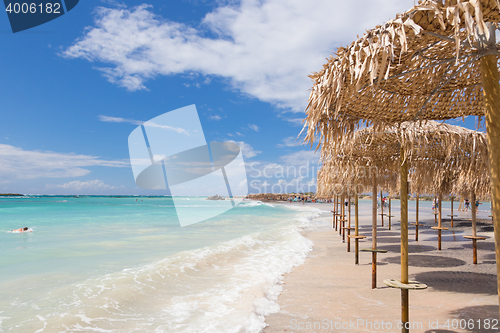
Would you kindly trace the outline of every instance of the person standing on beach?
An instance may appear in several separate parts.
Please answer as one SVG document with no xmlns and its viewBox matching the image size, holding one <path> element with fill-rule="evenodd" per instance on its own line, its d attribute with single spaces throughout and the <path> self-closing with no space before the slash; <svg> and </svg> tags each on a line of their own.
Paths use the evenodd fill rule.
<svg viewBox="0 0 500 333">
<path fill-rule="evenodd" d="M 465 201 L 464 206 L 465 204 L 465 211 L 467 212 L 470 206 L 470 203 L 468 199 L 466 197 Z"/>
</svg>

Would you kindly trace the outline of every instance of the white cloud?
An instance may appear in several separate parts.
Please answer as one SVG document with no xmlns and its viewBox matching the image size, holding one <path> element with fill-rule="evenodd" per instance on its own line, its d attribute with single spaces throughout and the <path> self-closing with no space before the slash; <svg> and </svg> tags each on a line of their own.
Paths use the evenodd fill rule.
<svg viewBox="0 0 500 333">
<path fill-rule="evenodd" d="M 210 121 L 211 120 L 213 120 L 217 121 L 222 119 L 222 117 L 218 115 L 211 115 L 213 116 L 209 116 Z"/>
<path fill-rule="evenodd" d="M 231 137 L 234 137 L 235 135 L 237 136 L 244 137 L 245 135 L 239 132 L 235 132 L 235 134 L 230 133 L 226 134 Z"/>
<path fill-rule="evenodd" d="M 300 139 L 296 139 L 298 138 L 291 136 L 293 137 L 287 137 L 282 140 L 282 143 L 278 144 L 277 146 L 278 148 L 291 147 L 299 146 L 301 143 Z"/>
<path fill-rule="evenodd" d="M 78 177 L 86 175 L 91 172 L 86 167 L 100 166 L 113 167 L 129 167 L 129 161 L 110 161 L 101 159 L 95 156 L 70 154 L 36 150 L 32 151 L 25 150 L 10 145 L 0 144 L 0 175 L 4 178 L 31 179 L 46 177 L 54 178 L 71 177 Z"/>
<path fill-rule="evenodd" d="M 228 142 L 231 142 L 235 143 L 239 145 L 245 159 L 246 158 L 251 158 L 261 153 L 261 151 L 256 151 L 251 145 L 241 141 L 228 140 Z"/>
<path fill-rule="evenodd" d="M 317 173 L 320 168 L 318 164 L 319 156 L 313 152 L 304 150 L 281 156 L 280 159 L 281 163 L 273 163 L 251 162 L 247 163 L 248 177 L 253 180 L 252 184 L 262 183 L 265 178 L 277 186 L 281 186 L 286 187 L 285 192 L 291 192 L 293 187 L 295 192 L 315 190 Z M 309 190 L 304 190 L 303 186 L 307 187 Z"/>
<path fill-rule="evenodd" d="M 286 118 L 284 119 L 292 124 L 292 125 L 297 126 L 303 126 L 303 122 L 304 118 Z"/>
<path fill-rule="evenodd" d="M 286 165 L 296 166 L 307 165 L 314 166 L 318 166 L 320 152 L 316 153 L 311 150 L 304 150 L 296 152 L 286 155 L 279 157 L 284 163 Z"/>
<path fill-rule="evenodd" d="M 55 185 L 55 187 L 66 189 L 74 190 L 78 191 L 82 190 L 86 190 L 109 189 L 115 189 L 116 187 L 104 183 L 103 181 L 96 179 L 97 180 L 85 181 L 79 181 L 77 180 L 73 181 L 60 185 Z"/>
<path fill-rule="evenodd" d="M 160 128 L 172 131 L 174 131 L 181 134 L 188 134 L 189 131 L 186 130 L 182 128 L 174 127 L 166 125 L 163 125 L 157 124 L 151 121 L 147 121 L 147 122 L 131 119 L 124 118 L 99 115 L 99 120 L 104 122 L 127 123 L 133 124 L 139 126 L 145 124 L 145 127 L 149 127 Z"/>
<path fill-rule="evenodd" d="M 347 1 L 319 0 L 241 0 L 224 2 L 203 18 L 198 28 L 171 21 L 154 14 L 150 5 L 143 5 L 132 8 L 96 8 L 94 27 L 87 27 L 84 35 L 62 53 L 64 57 L 85 59 L 91 62 L 100 61 L 105 67 L 98 68 L 109 81 L 132 91 L 146 88 L 145 82 L 159 75 L 172 75 L 191 72 L 228 78 L 232 87 L 260 100 L 297 111 L 303 111 L 306 104 L 311 83 L 307 75 L 322 68 L 325 59 L 339 46 L 348 44 L 359 34 L 394 17 L 398 13 L 409 9 L 414 3 L 410 0 L 369 0 Z M 215 34 L 217 38 L 209 37 Z"/>
<path fill-rule="evenodd" d="M 248 124 L 249 128 L 257 132 L 259 131 L 259 127 L 257 125 L 253 124 L 249 124 L 249 126 Z"/>
<path fill-rule="evenodd" d="M 124 123 L 128 123 L 140 126 L 141 125 L 145 122 L 143 121 L 135 120 L 131 119 L 116 117 L 107 116 L 103 115 L 99 115 L 99 120 L 103 122 L 107 122 Z"/>
</svg>

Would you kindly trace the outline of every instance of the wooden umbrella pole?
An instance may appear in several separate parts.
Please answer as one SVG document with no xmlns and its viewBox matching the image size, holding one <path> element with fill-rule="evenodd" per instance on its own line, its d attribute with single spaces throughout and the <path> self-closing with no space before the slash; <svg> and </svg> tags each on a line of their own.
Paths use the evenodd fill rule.
<svg viewBox="0 0 500 333">
<path fill-rule="evenodd" d="M 416 199 L 416 220 L 415 224 L 416 228 L 416 233 L 415 240 L 418 241 L 418 237 L 419 221 L 419 194 L 417 194 Z"/>
<path fill-rule="evenodd" d="M 452 229 L 454 227 L 454 223 L 453 218 L 454 217 L 453 208 L 454 197 L 452 195 L 451 197 L 451 225 Z"/>
<path fill-rule="evenodd" d="M 383 228 L 384 224 L 384 220 L 383 216 L 384 218 L 383 207 L 383 193 L 384 192 L 380 191 L 381 205 L 381 225 Z"/>
<path fill-rule="evenodd" d="M 408 284 L 408 165 L 403 148 L 401 146 L 401 158 L 400 179 L 401 183 L 400 186 L 401 192 L 400 196 L 401 200 L 401 274 L 401 283 Z M 406 323 L 409 323 L 409 290 L 402 288 L 401 291 L 401 305 L 402 315 L 401 320 L 403 324 L 402 332 L 409 332 Z"/>
<path fill-rule="evenodd" d="M 471 192 L 471 196 L 472 212 L 471 210 L 472 216 L 472 232 L 473 240 L 472 238 L 473 244 L 473 264 L 477 264 L 477 239 L 474 237 L 477 237 L 476 224 L 476 195 L 474 189 L 472 189 Z"/>
<path fill-rule="evenodd" d="M 437 212 L 436 214 L 437 209 L 436 202 L 437 204 L 436 200 L 437 202 L 437 193 L 435 193 L 434 202 L 434 211 L 433 211 L 435 218 L 435 224 L 438 223 L 437 218 Z"/>
<path fill-rule="evenodd" d="M 391 212 L 391 197 L 389 193 L 388 203 L 389 201 L 388 212 L 388 220 L 389 226 L 388 224 L 388 229 L 391 230 L 391 217 L 392 219 Z"/>
<path fill-rule="evenodd" d="M 475 237 L 477 236 L 476 225 L 476 213 L 477 215 L 476 208 L 476 204 L 475 206 L 476 199 L 476 195 L 474 190 L 472 190 L 471 193 L 472 212 L 472 228 L 473 236 Z"/>
<path fill-rule="evenodd" d="M 341 214 L 339 224 L 339 236 L 342 235 L 342 242 L 344 242 L 344 229 L 343 231 L 345 216 L 345 206 L 344 204 L 345 198 L 344 194 L 342 194 L 341 201 Z"/>
<path fill-rule="evenodd" d="M 442 195 L 440 191 L 438 198 L 438 240 L 438 250 L 441 250 L 442 236 Z"/>
<path fill-rule="evenodd" d="M 350 236 L 351 218 L 351 197 L 349 194 L 348 199 L 348 211 L 347 234 L 347 252 L 350 252 Z"/>
<path fill-rule="evenodd" d="M 336 211 L 335 199 L 335 195 L 333 198 L 333 209 L 332 213 L 333 211 L 332 225 L 332 229 L 335 228 Z"/>
<path fill-rule="evenodd" d="M 375 289 L 377 285 L 376 273 L 377 269 L 376 264 L 377 266 L 377 251 L 376 253 L 377 245 L 377 175 L 375 171 L 373 174 L 372 204 L 372 251 L 373 249 L 372 256 L 372 289 Z"/>
<path fill-rule="evenodd" d="M 339 217 L 338 213 L 339 215 L 339 210 L 338 203 L 339 197 L 337 194 L 335 197 L 335 202 L 336 210 L 337 214 L 335 218 L 335 231 L 339 230 L 338 229 L 338 222 L 339 218 L 337 217 Z"/>
<path fill-rule="evenodd" d="M 481 67 L 481 79 L 483 87 L 483 93 L 485 109 L 485 116 L 488 147 L 490 174 L 491 178 L 492 210 L 496 249 L 497 279 L 497 286 L 500 292 L 500 197 L 500 94 L 499 75 L 497 65 L 497 56 L 493 54 L 482 57 L 480 61 Z M 495 27 L 492 23 L 487 23 L 490 33 L 490 39 L 485 47 L 496 50 L 496 44 Z"/>
<path fill-rule="evenodd" d="M 355 190 L 355 195 L 354 199 L 355 205 L 355 236 L 358 236 L 359 234 L 359 229 L 358 210 L 358 200 L 357 187 Z M 355 264 L 358 265 L 359 263 L 359 239 L 357 238 L 355 238 Z"/>
</svg>

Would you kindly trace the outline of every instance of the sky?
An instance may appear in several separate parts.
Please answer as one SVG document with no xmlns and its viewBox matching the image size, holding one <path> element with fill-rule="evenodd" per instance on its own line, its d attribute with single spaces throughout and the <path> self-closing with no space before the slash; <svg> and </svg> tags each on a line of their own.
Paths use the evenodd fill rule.
<svg viewBox="0 0 500 333">
<path fill-rule="evenodd" d="M 136 185 L 130 162 L 128 136 L 144 122 L 170 111 L 195 104 L 206 141 L 232 141 L 240 146 L 245 162 L 250 192 L 315 192 L 315 177 L 320 157 L 298 137 L 312 83 L 307 75 L 321 69 L 327 58 L 340 46 L 346 46 L 367 30 L 414 6 L 414 0 L 358 0 L 348 1 L 326 0 L 213 0 L 144 1 L 86 0 L 64 15 L 43 25 L 13 34 L 6 13 L 0 15 L 0 58 L 2 65 L 0 85 L 0 193 L 47 194 L 91 194 L 166 195 L 166 190 L 142 189 Z M 474 128 L 473 120 L 469 119 L 464 126 Z"/>
</svg>

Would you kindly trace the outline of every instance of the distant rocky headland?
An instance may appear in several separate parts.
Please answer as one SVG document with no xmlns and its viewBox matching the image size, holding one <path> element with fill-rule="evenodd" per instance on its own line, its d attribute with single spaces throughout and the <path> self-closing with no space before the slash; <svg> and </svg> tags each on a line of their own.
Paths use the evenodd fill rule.
<svg viewBox="0 0 500 333">
<path fill-rule="evenodd" d="M 217 195 L 211 196 L 210 196 L 206 199 L 209 200 L 224 200 L 226 199 L 222 196 L 220 196 L 216 194 Z"/>
<path fill-rule="evenodd" d="M 24 196 L 24 194 L 8 193 L 0 193 L 0 196 Z"/>
</svg>

